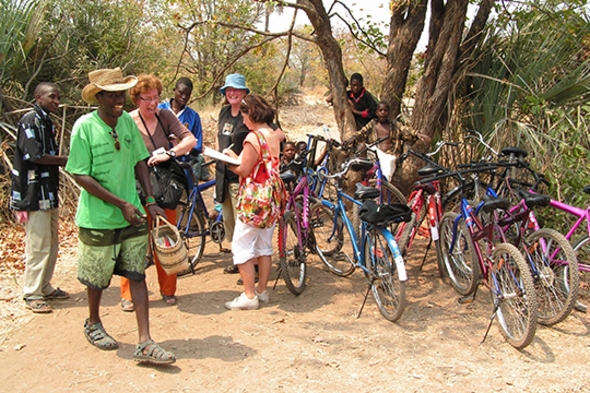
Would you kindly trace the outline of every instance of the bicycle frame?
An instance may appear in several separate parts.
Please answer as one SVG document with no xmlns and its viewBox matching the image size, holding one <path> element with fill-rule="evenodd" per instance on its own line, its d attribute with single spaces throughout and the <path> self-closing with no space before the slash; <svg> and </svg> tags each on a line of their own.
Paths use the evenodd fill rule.
<svg viewBox="0 0 590 393">
<path fill-rule="evenodd" d="M 386 240 L 388 244 L 394 252 L 394 258 L 398 271 L 400 281 L 407 281 L 407 274 L 404 262 L 396 242 L 390 231 L 386 228 L 371 225 L 361 221 L 361 232 L 360 237 L 357 237 L 355 227 L 345 211 L 344 199 L 358 206 L 362 206 L 362 202 L 359 201 L 338 189 L 336 205 L 322 198 L 321 203 L 334 211 L 334 228 L 330 238 L 333 238 L 336 234 L 337 222 L 338 216 L 342 219 L 348 233 L 351 238 L 355 265 L 361 269 L 365 273 L 369 275 L 372 274 L 366 265 L 366 261 L 362 252 L 366 243 L 366 235 L 368 231 L 375 229 L 379 231 Z"/>
<path fill-rule="evenodd" d="M 187 220 L 186 228 L 182 228 L 181 225 L 186 214 L 191 217 L 198 205 L 202 211 L 208 223 L 210 223 L 209 218 L 209 212 L 205 203 L 201 192 L 212 187 L 216 184 L 216 180 L 212 179 L 204 183 L 195 184 L 189 195 L 188 201 L 191 209 L 182 211 L 177 221 L 177 227 L 181 233 L 186 238 L 196 237 L 209 234 L 210 225 L 208 225 L 203 232 L 190 232 L 189 230 L 190 220 Z M 221 212 L 216 218 L 214 222 L 220 222 L 223 220 Z"/>
<path fill-rule="evenodd" d="M 590 207 L 584 209 L 569 205 L 568 204 L 551 199 L 549 205 L 550 206 L 574 216 L 577 217 L 576 221 L 564 236 L 567 240 L 571 241 L 574 234 L 582 224 L 583 221 L 586 221 L 587 231 L 590 237 Z M 590 272 L 590 265 L 578 261 L 578 269 L 582 272 Z M 535 230 L 540 229 L 539 223 L 535 220 Z"/>
</svg>

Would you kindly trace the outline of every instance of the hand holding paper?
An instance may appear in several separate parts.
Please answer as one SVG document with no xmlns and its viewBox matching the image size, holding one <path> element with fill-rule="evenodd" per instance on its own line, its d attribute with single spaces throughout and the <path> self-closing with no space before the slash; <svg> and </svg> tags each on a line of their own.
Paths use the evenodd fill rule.
<svg viewBox="0 0 590 393">
<path fill-rule="evenodd" d="M 203 152 L 203 154 L 215 159 L 231 165 L 236 165 L 236 166 L 240 165 L 240 161 L 236 158 L 227 155 L 210 148 L 205 146 Z"/>
</svg>

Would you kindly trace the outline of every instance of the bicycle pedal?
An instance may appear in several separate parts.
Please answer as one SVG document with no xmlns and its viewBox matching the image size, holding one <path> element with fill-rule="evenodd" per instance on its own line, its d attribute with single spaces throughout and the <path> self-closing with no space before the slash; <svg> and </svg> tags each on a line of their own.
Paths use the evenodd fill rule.
<svg viewBox="0 0 590 393">
<path fill-rule="evenodd" d="M 346 260 L 346 255 L 343 253 L 345 252 L 338 251 L 340 252 L 336 252 L 332 255 L 332 259 L 335 261 L 342 261 Z"/>
<path fill-rule="evenodd" d="M 464 296 L 457 299 L 459 300 L 457 300 L 459 304 L 469 304 L 473 303 L 474 299 L 474 296 L 467 295 L 469 296 Z"/>
<path fill-rule="evenodd" d="M 430 232 L 429 228 L 423 227 L 418 227 L 417 234 L 421 236 L 422 237 L 429 238 L 430 236 Z"/>
<path fill-rule="evenodd" d="M 588 306 L 578 301 L 577 300 L 574 306 L 575 310 L 576 310 L 583 313 L 587 313 L 588 311 Z"/>
</svg>

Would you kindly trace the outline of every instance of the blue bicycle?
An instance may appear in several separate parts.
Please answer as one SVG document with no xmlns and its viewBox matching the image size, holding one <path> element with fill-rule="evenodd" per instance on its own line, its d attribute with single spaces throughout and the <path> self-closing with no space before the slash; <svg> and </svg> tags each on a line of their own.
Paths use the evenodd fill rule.
<svg viewBox="0 0 590 393">
<path fill-rule="evenodd" d="M 344 227 L 349 236 L 351 243 L 345 242 L 343 250 L 326 255 L 320 247 L 316 247 L 317 253 L 327 267 L 331 267 L 331 271 L 343 271 L 339 266 L 342 262 L 351 265 L 350 273 L 356 268 L 362 269 L 369 283 L 364 299 L 358 314 L 359 318 L 370 290 L 382 315 L 388 320 L 393 322 L 401 318 L 405 305 L 405 283 L 407 279 L 405 265 L 397 244 L 387 226 L 393 221 L 408 221 L 411 217 L 411 210 L 405 205 L 378 205 L 371 201 L 379 197 L 380 191 L 373 187 L 369 187 L 358 184 L 353 198 L 342 191 L 342 176 L 351 168 L 355 170 L 367 170 L 374 166 L 372 161 L 360 158 L 353 158 L 345 163 L 342 171 L 331 175 L 321 172 L 317 173 L 320 178 L 331 179 L 337 179 L 337 193 L 335 202 L 325 199 L 321 199 L 321 204 L 332 212 L 332 222 L 325 222 L 316 218 L 312 218 L 313 231 L 325 225 L 332 229 L 331 235 L 326 239 L 326 243 L 342 241 Z M 396 206 L 403 212 L 399 216 L 387 218 L 384 214 L 377 220 L 366 221 L 362 214 L 358 237 L 354 224 L 348 216 L 345 207 L 345 200 L 361 208 L 361 211 L 371 204 L 382 207 Z"/>
<path fill-rule="evenodd" d="M 214 186 L 216 182 L 214 178 L 202 183 L 192 175 L 191 166 L 187 163 L 181 163 L 181 166 L 191 175 L 193 182 L 193 187 L 186 201 L 179 202 L 179 211 L 177 223 L 177 227 L 184 240 L 188 252 L 190 268 L 185 272 L 179 274 L 179 276 L 190 273 L 195 273 L 195 269 L 202 257 L 205 248 L 207 236 L 210 236 L 213 242 L 219 244 L 221 251 L 224 251 L 221 246 L 225 236 L 222 212 L 216 208 L 208 209 L 202 193 Z M 201 166 L 205 168 L 216 161 L 209 161 Z"/>
</svg>

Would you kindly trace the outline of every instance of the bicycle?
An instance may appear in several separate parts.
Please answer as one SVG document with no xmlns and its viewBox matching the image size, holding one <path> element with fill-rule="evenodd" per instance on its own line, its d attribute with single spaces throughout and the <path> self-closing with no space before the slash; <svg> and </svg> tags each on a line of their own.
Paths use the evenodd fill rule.
<svg viewBox="0 0 590 393">
<path fill-rule="evenodd" d="M 281 177 L 287 186 L 297 182 L 296 186 L 291 190 L 286 205 L 285 215 L 279 220 L 278 229 L 278 246 L 280 265 L 279 271 L 284 280 L 287 287 L 296 297 L 301 294 L 305 288 L 307 269 L 306 264 L 308 251 L 315 253 L 316 246 L 310 221 L 310 184 L 308 179 L 315 150 L 315 144 L 312 149 L 308 150 L 300 157 L 287 165 L 287 170 L 281 173 Z M 296 173 L 302 174 L 297 177 Z"/>
<path fill-rule="evenodd" d="M 484 198 L 508 197 L 513 201 L 510 207 L 500 214 L 498 220 L 502 232 L 496 234 L 500 241 L 508 241 L 521 251 L 530 268 L 537 295 L 538 315 L 539 323 L 550 326 L 563 321 L 571 312 L 576 302 L 579 285 L 578 264 L 574 249 L 565 237 L 557 231 L 547 228 L 540 228 L 534 212 L 535 207 L 549 206 L 550 197 L 538 194 L 531 194 L 521 189 L 514 189 L 515 185 L 522 185 L 521 181 L 512 177 L 515 168 L 525 168 L 529 167 L 522 159 L 527 153 L 521 149 L 512 147 L 502 149 L 498 156 L 505 160 L 492 163 L 482 162 L 460 165 L 463 168 L 469 168 L 475 174 L 479 174 L 482 170 L 492 174 L 490 183 L 494 183 L 494 178 L 499 177 L 495 190 L 492 186 L 482 187 L 477 176 L 473 176 L 475 187 L 468 189 L 478 195 L 485 192 Z M 482 213 L 479 219 L 485 224 L 490 218 L 488 213 Z M 496 173 L 496 168 L 505 168 L 500 174 Z"/>
<path fill-rule="evenodd" d="M 205 247 L 207 236 L 210 236 L 213 242 L 219 244 L 220 250 L 225 251 L 221 246 L 225 236 L 225 231 L 222 212 L 215 209 L 209 211 L 203 197 L 202 193 L 215 185 L 216 181 L 214 178 L 203 183 L 199 183 L 199 180 L 194 178 L 190 169 L 190 163 L 180 162 L 181 166 L 188 171 L 193 181 L 193 187 L 186 201 L 180 201 L 179 213 L 178 215 L 177 226 L 187 248 L 189 259 L 189 269 L 185 272 L 179 274 L 179 276 L 191 273 L 195 275 L 195 269 L 202 257 Z M 203 164 L 203 167 L 207 167 L 216 161 L 212 160 Z"/>
<path fill-rule="evenodd" d="M 482 203 L 480 209 L 488 213 L 493 213 L 487 225 L 482 224 L 470 202 L 462 195 L 460 213 L 448 212 L 443 215 L 440 225 L 440 253 L 454 288 L 467 299 L 474 300 L 479 281 L 475 279 L 481 277 L 481 283 L 491 292 L 494 305 L 491 318 L 482 342 L 486 339 L 494 319 L 498 318 L 503 336 L 515 348 L 522 349 L 531 343 L 535 334 L 537 319 L 537 300 L 532 276 L 527 263 L 518 249 L 507 242 L 497 243 L 497 234 L 502 231 L 498 223 L 496 210 L 508 208 L 510 204 L 508 200 L 500 198 L 493 199 Z M 454 176 L 464 183 L 463 173 L 456 171 L 431 178 L 430 180 L 439 180 L 445 177 Z M 462 277 L 468 277 L 465 283 L 455 280 Z"/>
<path fill-rule="evenodd" d="M 332 211 L 321 203 L 321 199 L 328 199 L 335 204 L 338 185 L 329 183 L 335 179 L 324 176 L 320 176 L 316 174 L 328 175 L 336 166 L 331 158 L 334 149 L 340 148 L 350 153 L 351 149 L 345 147 L 339 142 L 317 135 L 307 135 L 314 138 L 314 143 L 307 146 L 312 146 L 312 157 L 314 157 L 318 142 L 323 142 L 327 144 L 327 153 L 315 172 L 310 178 L 312 195 L 311 200 L 311 220 L 317 247 L 323 255 L 332 257 L 332 263 L 326 265 L 331 272 L 340 276 L 348 276 L 354 271 L 354 267 L 341 251 L 343 244 L 343 231 L 334 229 L 331 225 L 334 221 Z M 391 204 L 398 203 L 405 204 L 405 198 L 401 192 L 384 178 L 382 173 L 377 155 L 374 153 L 374 161 L 370 161 L 370 165 L 357 166 L 355 170 L 361 173 L 361 184 L 368 186 L 373 186 L 379 190 L 379 194 L 374 199 L 380 204 Z M 353 157 L 357 157 L 368 151 L 388 137 L 384 137 L 366 146 L 361 150 L 354 152 Z M 355 228 L 359 228 L 360 222 L 358 215 L 358 206 L 352 204 L 353 212 L 352 219 Z M 328 189 L 328 196 L 324 195 Z"/>
<path fill-rule="evenodd" d="M 578 285 L 583 273 L 590 273 L 590 206 L 585 208 L 581 208 L 553 199 L 549 198 L 547 205 L 575 217 L 575 221 L 563 236 L 567 241 L 571 242 L 573 250 L 576 256 L 577 266 L 571 264 L 566 260 L 561 262 L 562 271 L 555 276 L 563 281 L 563 288 L 566 292 L 564 296 L 568 298 L 574 298 L 575 300 L 573 308 L 581 312 L 587 312 L 588 307 L 577 300 L 578 292 L 583 287 Z M 506 180 L 507 187 L 519 187 L 528 189 L 535 193 L 541 183 L 548 185 L 543 175 L 532 169 L 529 164 L 523 160 L 526 156 L 526 151 L 522 150 L 512 151 L 511 160 L 518 162 L 518 168 L 524 169 L 532 178 L 533 184 L 519 179 L 515 179 L 508 176 Z M 573 237 L 585 220 L 586 224 L 586 234 L 573 242 Z M 540 230 L 541 228 L 536 217 L 533 222 L 532 229 L 536 230 Z M 590 194 L 590 186 L 586 186 L 582 191 Z M 576 275 L 578 280 L 573 279 Z"/>
<path fill-rule="evenodd" d="M 360 233 L 358 237 L 354 226 L 346 211 L 344 200 L 362 208 L 364 201 L 379 197 L 380 191 L 375 188 L 358 185 L 354 197 L 342 192 L 342 177 L 350 168 L 361 169 L 367 169 L 373 166 L 373 162 L 357 158 L 353 158 L 345 163 L 342 171 L 331 175 L 318 172 L 319 177 L 329 179 L 337 179 L 337 194 L 335 203 L 323 198 L 320 202 L 334 213 L 333 232 L 330 239 L 337 238 L 345 227 L 351 241 L 353 260 L 345 253 L 326 256 L 318 247 L 318 254 L 326 266 L 330 267 L 333 259 L 343 256 L 352 267 L 352 271 L 357 268 L 362 270 L 369 282 L 365 296 L 357 317 L 360 317 L 370 290 L 382 316 L 393 322 L 401 318 L 405 305 L 405 283 L 408 279 L 403 259 L 393 236 L 388 229 L 389 222 L 368 222 L 361 220 Z M 410 220 L 410 210 L 404 205 L 395 205 L 404 210 L 405 214 L 401 214 L 396 220 Z"/>
<path fill-rule="evenodd" d="M 416 235 L 418 234 L 429 239 L 429 241 L 420 268 L 422 268 L 424 264 L 433 241 L 434 241 L 437 254 L 437 261 L 442 260 L 438 255 L 440 251 L 438 243 L 439 239 L 439 223 L 443 213 L 443 207 L 441 195 L 441 187 L 440 180 L 435 180 L 431 181 L 420 181 L 415 184 L 412 191 L 407 200 L 407 204 L 412 211 L 412 219 L 407 223 L 400 223 L 395 230 L 394 235 L 398 243 L 402 255 L 406 256 L 412 245 Z M 439 152 L 445 145 L 455 146 L 458 144 L 451 142 L 439 141 L 435 146 L 434 151 L 426 154 L 419 153 L 410 149 L 399 158 L 402 163 L 410 154 L 427 162 L 428 165 L 418 170 L 418 174 L 422 180 L 428 179 L 442 171 L 447 171 L 447 169 L 440 166 L 431 158 Z M 421 230 L 422 223 L 427 216 L 429 230 Z M 438 262 L 439 277 L 444 277 L 444 267 Z"/>
</svg>

